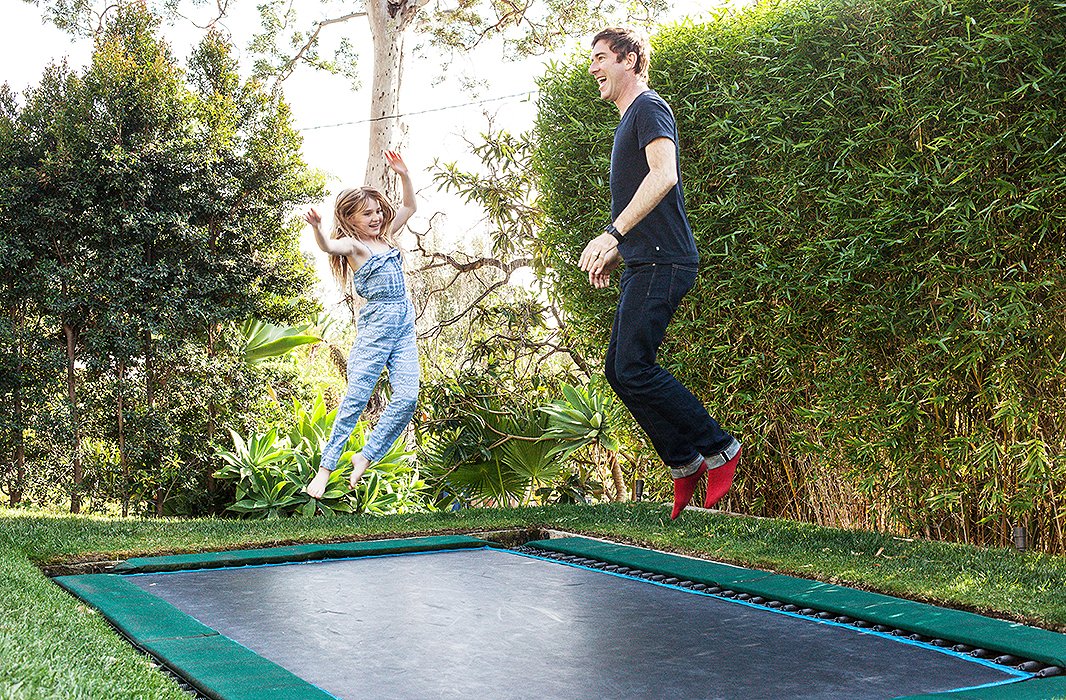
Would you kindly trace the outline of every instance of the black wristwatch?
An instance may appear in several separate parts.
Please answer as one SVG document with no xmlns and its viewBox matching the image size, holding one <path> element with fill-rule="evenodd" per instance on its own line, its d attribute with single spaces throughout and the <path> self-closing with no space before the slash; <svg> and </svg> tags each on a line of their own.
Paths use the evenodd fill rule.
<svg viewBox="0 0 1066 700">
<path fill-rule="evenodd" d="M 612 222 L 606 226 L 604 230 L 615 238 L 619 244 L 623 241 L 623 234 L 621 234 Z"/>
</svg>

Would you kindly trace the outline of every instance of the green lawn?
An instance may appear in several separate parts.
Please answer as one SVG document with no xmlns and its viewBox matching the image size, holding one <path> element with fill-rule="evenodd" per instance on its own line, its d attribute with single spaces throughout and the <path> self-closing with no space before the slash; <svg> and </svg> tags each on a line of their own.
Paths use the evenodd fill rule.
<svg viewBox="0 0 1066 700">
<path fill-rule="evenodd" d="M 143 520 L 37 514 L 20 511 L 0 511 L 0 698 L 188 698 L 181 688 L 118 636 L 99 615 L 60 589 L 42 573 L 82 573 L 104 562 L 136 556 L 306 542 L 348 540 L 440 533 L 473 533 L 510 528 L 552 528 L 867 589 L 1066 632 L 1066 558 L 903 539 L 864 532 L 841 531 L 797 523 L 690 511 L 671 524 L 665 505 L 639 504 L 486 510 L 384 517 L 355 517 L 254 521 L 218 520 Z"/>
</svg>

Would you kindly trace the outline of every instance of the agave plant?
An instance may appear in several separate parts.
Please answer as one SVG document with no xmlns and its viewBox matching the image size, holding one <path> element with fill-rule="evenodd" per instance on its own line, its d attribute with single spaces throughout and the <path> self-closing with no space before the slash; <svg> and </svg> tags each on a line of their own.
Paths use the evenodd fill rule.
<svg viewBox="0 0 1066 700">
<path fill-rule="evenodd" d="M 288 479 L 283 471 L 268 469 L 252 469 L 247 479 L 238 482 L 236 500 L 228 509 L 255 518 L 278 518 L 288 515 L 309 497 L 301 493 L 301 487 Z"/>
<path fill-rule="evenodd" d="M 293 447 L 311 458 L 313 469 L 317 470 L 321 455 L 322 447 L 329 436 L 335 419 L 336 411 L 327 410 L 322 395 L 317 395 L 309 409 L 297 400 L 293 401 L 294 426 L 288 431 L 288 440 Z"/>
<path fill-rule="evenodd" d="M 234 431 L 229 431 L 234 444 L 234 450 L 230 451 L 222 448 L 216 451 L 216 456 L 222 460 L 223 466 L 213 474 L 218 479 L 239 480 L 249 479 L 253 473 L 291 459 L 291 454 L 286 445 L 278 444 L 276 428 L 264 433 L 253 433 L 247 441 Z"/>
<path fill-rule="evenodd" d="M 426 486 L 410 463 L 413 453 L 407 451 L 403 439 L 398 439 L 385 456 L 371 467 L 355 490 L 350 489 L 351 457 L 365 445 L 367 425 L 363 422 L 358 423 L 336 468 L 331 474 L 322 498 L 313 500 L 304 489 L 318 470 L 321 459 L 322 447 L 330 432 L 335 412 L 327 411 L 320 396 L 308 408 L 297 402 L 294 406 L 295 424 L 288 434 L 279 438 L 276 428 L 264 433 L 254 433 L 246 440 L 231 430 L 234 450 L 219 448 L 215 454 L 223 464 L 215 473 L 216 478 L 236 481 L 237 498 L 228 509 L 247 517 L 311 516 L 358 512 L 379 513 L 407 512 L 424 509 L 422 493 Z"/>
</svg>

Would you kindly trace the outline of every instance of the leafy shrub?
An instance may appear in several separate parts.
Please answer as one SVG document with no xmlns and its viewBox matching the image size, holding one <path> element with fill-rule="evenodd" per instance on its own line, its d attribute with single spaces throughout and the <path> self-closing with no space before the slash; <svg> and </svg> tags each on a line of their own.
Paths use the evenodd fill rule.
<svg viewBox="0 0 1066 700">
<path fill-rule="evenodd" d="M 318 470 L 324 444 L 329 435 L 336 411 L 327 411 L 320 397 L 308 408 L 298 403 L 294 404 L 295 424 L 284 437 L 274 427 L 265 433 L 253 433 L 246 439 L 231 430 L 234 450 L 219 449 L 216 456 L 224 463 L 214 477 L 236 482 L 236 501 L 227 509 L 248 517 L 273 518 L 294 515 L 306 516 L 361 512 L 380 514 L 410 512 L 424 509 L 421 492 L 424 486 L 411 462 L 413 454 L 406 450 L 402 435 L 386 455 L 367 469 L 355 490 L 349 488 L 351 457 L 365 445 L 367 426 L 365 422 L 358 423 L 340 459 L 339 467 L 332 472 L 323 497 L 317 500 L 309 497 L 304 489 Z"/>
<path fill-rule="evenodd" d="M 565 401 L 549 402 L 557 381 L 540 376 L 528 384 L 519 384 L 517 378 L 495 379 L 514 382 L 506 387 L 485 376 L 458 380 L 444 380 L 423 387 L 425 412 L 418 421 L 420 460 L 438 507 L 584 502 L 604 498 L 603 467 L 611 461 L 599 453 L 586 454 L 585 446 L 611 441 L 607 414 L 600 414 L 600 427 L 589 427 L 596 418 L 585 413 L 591 405 L 601 407 L 606 400 L 599 394 L 564 385 L 567 396 L 576 397 L 577 407 Z"/>
</svg>

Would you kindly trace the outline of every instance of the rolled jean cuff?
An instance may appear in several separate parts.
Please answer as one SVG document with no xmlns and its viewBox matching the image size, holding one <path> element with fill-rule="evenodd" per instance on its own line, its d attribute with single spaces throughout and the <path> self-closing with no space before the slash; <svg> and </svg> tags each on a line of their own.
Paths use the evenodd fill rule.
<svg viewBox="0 0 1066 700">
<path fill-rule="evenodd" d="M 701 455 L 697 454 L 696 458 L 690 463 L 681 467 L 670 468 L 671 478 L 678 479 L 688 477 L 696 473 L 705 459 Z"/>
<path fill-rule="evenodd" d="M 709 469 L 714 469 L 722 466 L 734 457 L 739 452 L 741 445 L 735 438 L 726 448 L 725 450 L 705 458 L 704 459 Z"/>
</svg>

